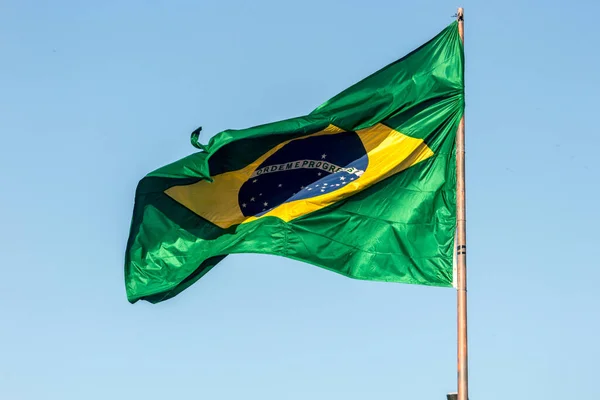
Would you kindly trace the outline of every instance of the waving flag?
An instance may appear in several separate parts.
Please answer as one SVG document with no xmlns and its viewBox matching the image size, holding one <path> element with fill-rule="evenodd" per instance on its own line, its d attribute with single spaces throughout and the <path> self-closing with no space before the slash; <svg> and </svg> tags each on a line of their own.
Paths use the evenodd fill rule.
<svg viewBox="0 0 600 400">
<path fill-rule="evenodd" d="M 358 279 L 451 287 L 456 202 L 455 133 L 464 110 L 463 49 L 456 22 L 421 47 L 342 92 L 305 116 L 236 131 L 230 130 L 217 134 L 205 146 L 198 143 L 198 133 L 193 134 L 192 141 L 201 151 L 150 173 L 138 183 L 131 229 L 126 251 L 125 280 L 129 302 L 144 300 L 158 302 L 178 294 L 200 278 L 229 253 L 264 253 L 293 258 Z"/>
</svg>

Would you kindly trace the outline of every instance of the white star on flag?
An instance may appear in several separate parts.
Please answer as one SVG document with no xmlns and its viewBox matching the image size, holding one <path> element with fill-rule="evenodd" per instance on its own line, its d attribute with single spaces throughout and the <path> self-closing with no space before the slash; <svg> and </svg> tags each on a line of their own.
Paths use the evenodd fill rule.
<svg viewBox="0 0 600 400">
<path fill-rule="evenodd" d="M 268 204 L 267 202 L 263 202 L 265 203 L 263 204 L 265 207 L 269 205 Z"/>
<path fill-rule="evenodd" d="M 254 183 L 258 182 L 257 181 L 257 179 L 255 179 L 251 182 Z"/>
<path fill-rule="evenodd" d="M 316 175 L 321 176 L 323 174 L 320 172 Z"/>
<path fill-rule="evenodd" d="M 253 197 L 249 200 L 252 202 L 256 201 L 255 200 L 255 198 Z"/>
<path fill-rule="evenodd" d="M 247 203 L 243 203 L 242 206 L 244 208 L 246 208 L 247 205 L 245 204 Z"/>
<path fill-rule="evenodd" d="M 328 155 L 324 154 L 321 156 L 321 159 L 326 159 L 326 156 Z"/>
<path fill-rule="evenodd" d="M 345 179 L 345 177 L 341 177 L 340 180 L 344 181 Z"/>
<path fill-rule="evenodd" d="M 282 184 L 278 184 L 278 187 L 282 187 Z"/>
</svg>

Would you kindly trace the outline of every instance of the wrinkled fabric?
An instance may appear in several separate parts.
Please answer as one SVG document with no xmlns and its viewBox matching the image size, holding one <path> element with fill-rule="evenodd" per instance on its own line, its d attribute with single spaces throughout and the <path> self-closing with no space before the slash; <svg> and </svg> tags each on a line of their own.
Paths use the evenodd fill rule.
<svg viewBox="0 0 600 400">
<path fill-rule="evenodd" d="M 138 184 L 125 260 L 125 283 L 128 300 L 133 303 L 141 299 L 156 303 L 177 295 L 202 277 L 230 253 L 258 253 L 278 255 L 305 262 L 357 279 L 450 287 L 452 283 L 452 260 L 456 218 L 455 132 L 464 111 L 464 53 L 455 21 L 434 38 L 406 56 L 357 83 L 321 105 L 308 115 L 241 130 L 227 130 L 216 135 L 198 152 L 148 174 Z M 246 204 L 239 191 L 210 189 L 224 187 L 216 184 L 226 176 L 236 176 L 237 171 L 245 171 L 255 179 L 258 172 L 271 171 L 263 165 L 267 155 L 276 154 L 284 143 L 298 143 L 334 126 L 336 132 L 366 132 L 378 125 L 424 143 L 431 154 L 403 168 L 389 166 L 389 157 L 398 154 L 398 165 L 403 161 L 397 148 L 382 146 L 376 156 L 385 158 L 389 172 L 362 186 L 360 182 L 374 164 L 362 163 L 365 175 L 357 175 L 353 191 L 347 190 L 333 202 L 329 202 L 288 219 L 275 215 L 278 207 L 294 208 L 318 200 L 295 193 L 297 202 L 278 205 L 270 214 L 265 201 L 265 213 L 221 225 L 195 209 L 192 202 L 220 202 L 239 205 L 240 216 L 247 217 Z M 169 194 L 177 187 L 205 186 L 202 192 L 192 192 L 183 200 Z M 334 191 L 318 187 L 321 171 L 308 164 L 302 174 L 316 172 L 315 181 L 309 187 L 326 194 Z M 346 173 L 333 163 L 329 175 Z M 367 148 L 364 157 L 376 160 Z M 303 154 L 292 154 L 299 160 L 304 160 Z M 241 182 L 248 188 L 252 180 Z M 330 156 L 324 152 L 321 162 Z"/>
</svg>

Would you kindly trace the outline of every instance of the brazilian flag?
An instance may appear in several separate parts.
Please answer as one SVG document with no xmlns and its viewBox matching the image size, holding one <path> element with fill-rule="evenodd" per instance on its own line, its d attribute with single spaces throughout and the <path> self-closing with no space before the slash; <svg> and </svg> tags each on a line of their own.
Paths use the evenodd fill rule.
<svg viewBox="0 0 600 400">
<path fill-rule="evenodd" d="M 201 150 L 149 174 L 138 183 L 125 261 L 125 281 L 128 300 L 133 303 L 141 299 L 156 303 L 175 296 L 198 280 L 230 253 L 259 253 L 277 255 L 305 262 L 357 279 L 451 287 L 453 279 L 453 252 L 456 223 L 456 185 L 455 134 L 464 110 L 463 46 L 458 33 L 458 24 L 454 22 L 424 45 L 345 90 L 304 116 L 245 129 L 223 131 L 212 138 L 207 145 L 198 144 L 198 132 L 192 133 L 192 143 Z"/>
</svg>

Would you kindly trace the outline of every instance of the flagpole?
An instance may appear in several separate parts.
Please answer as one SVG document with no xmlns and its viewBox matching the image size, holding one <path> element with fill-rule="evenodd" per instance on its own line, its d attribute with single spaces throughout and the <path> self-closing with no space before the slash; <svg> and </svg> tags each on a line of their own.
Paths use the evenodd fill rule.
<svg viewBox="0 0 600 400">
<path fill-rule="evenodd" d="M 465 180 L 465 120 L 463 114 L 458 127 L 456 139 L 457 204 L 457 294 L 457 307 L 458 371 L 457 377 L 458 383 L 458 400 L 468 400 L 468 355 L 467 332 L 467 290 L 466 267 L 466 211 Z M 459 36 L 464 45 L 464 12 L 463 8 L 458 8 L 457 16 Z"/>
</svg>

